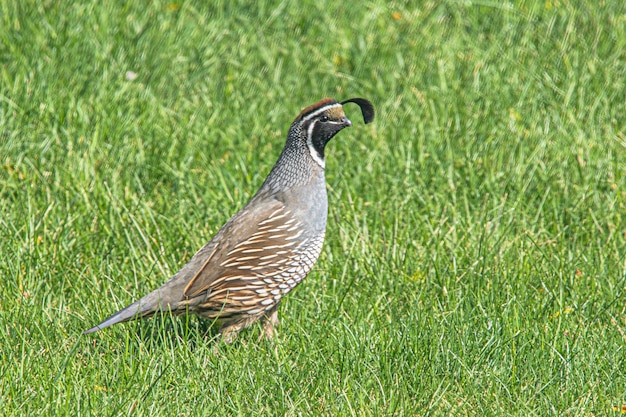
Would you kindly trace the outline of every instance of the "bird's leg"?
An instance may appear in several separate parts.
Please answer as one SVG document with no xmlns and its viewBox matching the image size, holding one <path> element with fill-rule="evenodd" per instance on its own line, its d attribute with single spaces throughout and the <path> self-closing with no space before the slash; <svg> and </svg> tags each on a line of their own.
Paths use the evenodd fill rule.
<svg viewBox="0 0 626 417">
<path fill-rule="evenodd" d="M 238 322 L 233 324 L 228 325 L 224 325 L 220 328 L 219 333 L 220 337 L 220 341 L 226 344 L 231 344 L 237 338 L 240 331 L 244 326 L 244 322 Z"/>
<path fill-rule="evenodd" d="M 222 325 L 219 331 L 217 342 L 213 347 L 213 354 L 218 356 L 219 352 L 219 346 L 223 343 L 227 345 L 232 343 L 233 341 L 237 339 L 239 332 L 244 326 L 242 323 L 233 323 L 235 324 Z"/>
<path fill-rule="evenodd" d="M 265 313 L 262 320 L 263 324 L 263 333 L 260 338 L 260 339 L 264 338 L 268 340 L 273 338 L 275 331 L 275 327 L 279 325 L 278 312 L 278 305 L 275 305 L 272 309 Z"/>
</svg>

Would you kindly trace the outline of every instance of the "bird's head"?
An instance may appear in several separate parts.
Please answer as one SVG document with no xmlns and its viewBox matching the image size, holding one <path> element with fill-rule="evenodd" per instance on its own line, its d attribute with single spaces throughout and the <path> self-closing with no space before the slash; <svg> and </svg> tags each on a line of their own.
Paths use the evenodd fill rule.
<svg viewBox="0 0 626 417">
<path fill-rule="evenodd" d="M 351 122 L 346 116 L 343 109 L 343 105 L 351 102 L 357 104 L 361 109 L 365 123 L 370 123 L 373 119 L 375 114 L 372 104 L 367 100 L 360 98 L 354 98 L 339 102 L 331 98 L 325 98 L 310 106 L 303 109 L 293 122 L 289 132 L 289 138 L 294 139 L 299 138 L 305 143 L 313 159 L 322 167 L 324 167 L 324 150 L 327 143 L 340 131 L 346 127 L 352 126 Z"/>
</svg>

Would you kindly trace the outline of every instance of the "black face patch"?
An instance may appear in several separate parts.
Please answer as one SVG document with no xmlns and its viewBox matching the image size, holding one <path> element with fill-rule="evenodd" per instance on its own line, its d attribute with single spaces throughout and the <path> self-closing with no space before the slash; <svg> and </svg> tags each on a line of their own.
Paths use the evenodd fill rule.
<svg viewBox="0 0 626 417">
<path fill-rule="evenodd" d="M 324 150 L 327 143 L 340 131 L 348 125 L 343 122 L 330 121 L 323 115 L 318 118 L 312 120 L 308 128 L 309 141 L 313 149 L 322 160 L 324 157 Z"/>
</svg>

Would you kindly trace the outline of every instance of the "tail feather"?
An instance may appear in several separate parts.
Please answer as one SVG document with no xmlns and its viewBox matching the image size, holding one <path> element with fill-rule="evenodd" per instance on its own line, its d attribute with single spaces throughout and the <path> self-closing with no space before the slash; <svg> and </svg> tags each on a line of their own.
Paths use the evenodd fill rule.
<svg viewBox="0 0 626 417">
<path fill-rule="evenodd" d="M 89 334 L 122 322 L 150 316 L 160 311 L 176 311 L 181 301 L 168 300 L 163 298 L 164 292 L 163 287 L 156 290 L 112 315 L 97 325 L 83 332 L 83 334 Z"/>
<path fill-rule="evenodd" d="M 122 322 L 145 317 L 151 316 L 158 312 L 165 312 L 169 311 L 175 314 L 180 314 L 188 311 L 188 309 L 196 304 L 205 300 L 208 293 L 201 294 L 191 299 L 187 299 L 184 295 L 185 289 L 191 279 L 199 273 L 197 268 L 203 268 L 206 264 L 207 260 L 204 254 L 205 250 L 211 250 L 211 246 L 207 245 L 195 255 L 190 262 L 186 265 L 168 281 L 159 288 L 155 290 L 133 303 L 109 317 L 99 324 L 83 332 L 83 334 L 89 334 Z"/>
</svg>

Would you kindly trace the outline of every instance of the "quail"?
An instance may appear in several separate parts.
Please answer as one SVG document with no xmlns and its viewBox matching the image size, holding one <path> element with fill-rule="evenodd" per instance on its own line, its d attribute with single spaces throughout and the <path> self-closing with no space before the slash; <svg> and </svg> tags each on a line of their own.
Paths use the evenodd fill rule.
<svg viewBox="0 0 626 417">
<path fill-rule="evenodd" d="M 342 109 L 345 103 L 354 103 L 359 106 L 365 123 L 370 123 L 374 117 L 374 108 L 367 99 L 354 98 L 339 102 L 330 98 L 325 98 L 302 110 L 290 127 L 284 148 L 272 170 L 254 197 L 221 228 L 213 238 L 203 247 L 164 285 L 131 304 L 84 333 L 88 334 L 125 321 L 152 316 L 158 312 L 169 312 L 174 315 L 191 313 L 220 323 L 219 334 L 224 342 L 229 343 L 236 338 L 240 330 L 261 319 L 265 336 L 270 339 L 278 322 L 277 310 L 280 300 L 307 276 L 320 254 L 325 235 L 328 208 L 324 170 L 325 163 L 324 152 L 326 144 L 341 130 L 352 125 Z"/>
</svg>

